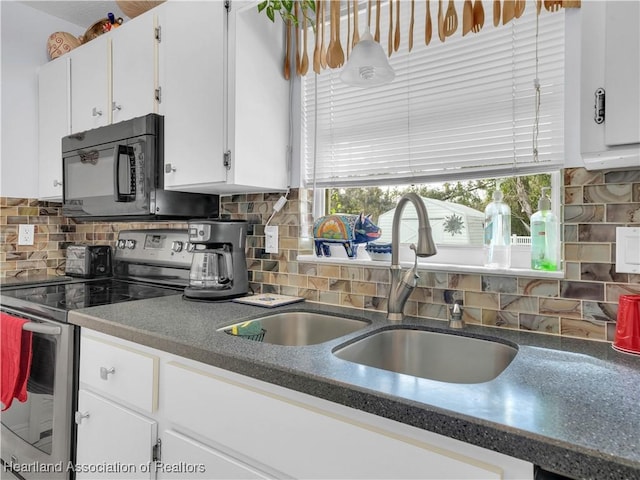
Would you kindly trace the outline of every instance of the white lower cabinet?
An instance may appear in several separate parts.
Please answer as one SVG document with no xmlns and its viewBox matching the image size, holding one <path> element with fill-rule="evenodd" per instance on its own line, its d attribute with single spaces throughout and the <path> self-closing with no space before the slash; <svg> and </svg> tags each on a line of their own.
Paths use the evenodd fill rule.
<svg viewBox="0 0 640 480">
<path fill-rule="evenodd" d="M 154 469 L 158 479 L 283 478 L 356 478 L 484 479 L 533 479 L 533 464 L 374 415 L 197 362 L 95 333 L 110 345 L 118 343 L 129 352 L 138 347 L 143 355 L 160 357 L 158 409 L 149 416 L 145 411 L 136 412 L 139 417 L 157 422 L 161 456 Z M 82 420 L 78 429 L 78 461 L 121 458 L 128 460 L 127 456 L 118 457 L 121 445 L 83 433 L 95 416 L 89 411 L 90 416 Z M 127 425 L 116 435 L 114 423 L 102 427 L 116 438 L 128 435 Z M 151 458 L 148 447 L 155 443 L 144 438 L 137 448 Z M 95 448 L 102 451 L 100 457 L 89 457 L 86 452 Z M 81 392 L 80 413 L 84 405 L 90 392 Z M 127 402 L 129 414 L 138 408 Z M 102 400 L 112 407 L 117 405 L 107 400 Z M 113 416 L 119 419 L 124 413 L 119 412 Z"/>
<path fill-rule="evenodd" d="M 157 468 L 157 479 L 212 479 L 267 479 L 272 477 L 256 469 L 234 457 L 173 430 L 162 431 L 161 438 L 162 455 L 161 462 Z"/>
<path fill-rule="evenodd" d="M 78 434 L 76 472 L 76 479 L 155 479 L 155 472 L 152 464 L 153 452 L 157 437 L 157 422 L 84 389 L 80 389 L 76 419 Z"/>
</svg>

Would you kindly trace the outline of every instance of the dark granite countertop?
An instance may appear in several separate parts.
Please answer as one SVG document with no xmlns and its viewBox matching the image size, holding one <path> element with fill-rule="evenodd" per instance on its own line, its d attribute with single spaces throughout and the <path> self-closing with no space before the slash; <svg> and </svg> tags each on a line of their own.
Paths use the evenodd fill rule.
<svg viewBox="0 0 640 480">
<path fill-rule="evenodd" d="M 336 358 L 331 352 L 339 345 L 390 325 L 383 314 L 305 302 L 275 309 L 267 309 L 230 302 L 207 303 L 186 301 L 179 295 L 76 310 L 69 314 L 69 322 L 335 402 L 454 438 L 531 462 L 545 469 L 571 477 L 603 480 L 640 479 L 640 357 L 617 352 L 607 343 L 469 325 L 459 334 L 495 339 L 518 344 L 519 352 L 508 368 L 494 380 L 478 384 L 453 384 L 411 377 L 359 365 Z M 366 319 L 372 322 L 364 329 L 335 340 L 316 345 L 297 347 L 275 345 L 234 338 L 216 330 L 221 326 L 283 310 L 308 310 Z M 441 321 L 408 318 L 402 323 L 426 329 L 447 331 L 447 324 Z"/>
</svg>

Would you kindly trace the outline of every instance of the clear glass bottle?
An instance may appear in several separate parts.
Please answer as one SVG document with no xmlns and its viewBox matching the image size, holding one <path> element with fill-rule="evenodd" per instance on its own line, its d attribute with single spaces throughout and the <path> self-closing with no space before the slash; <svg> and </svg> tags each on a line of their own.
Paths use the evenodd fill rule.
<svg viewBox="0 0 640 480">
<path fill-rule="evenodd" d="M 511 264 L 511 210 L 509 206 L 502 201 L 503 195 L 502 191 L 496 190 L 493 195 L 493 201 L 485 208 L 484 241 L 484 266 L 492 268 L 509 268 Z"/>
<path fill-rule="evenodd" d="M 531 268 L 535 270 L 556 271 L 558 268 L 558 221 L 557 217 L 551 210 L 551 201 L 547 193 L 550 189 L 544 186 L 538 205 L 538 211 L 533 214 L 531 218 Z"/>
</svg>

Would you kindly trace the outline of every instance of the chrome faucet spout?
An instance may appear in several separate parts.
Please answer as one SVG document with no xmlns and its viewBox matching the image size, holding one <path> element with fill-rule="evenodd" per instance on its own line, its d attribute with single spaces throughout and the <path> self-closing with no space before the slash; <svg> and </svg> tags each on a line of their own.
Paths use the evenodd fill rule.
<svg viewBox="0 0 640 480">
<path fill-rule="evenodd" d="M 387 319 L 393 321 L 400 321 L 405 317 L 403 312 L 406 301 L 415 287 L 419 276 L 417 272 L 417 257 L 428 257 L 436 254 L 437 250 L 434 242 L 426 208 L 422 200 L 417 194 L 410 192 L 402 196 L 394 213 L 392 228 L 392 250 L 391 273 L 391 283 L 388 301 L 388 310 Z M 416 209 L 418 220 L 418 238 L 417 245 L 410 245 L 416 256 L 414 267 L 403 275 L 399 260 L 400 232 L 400 223 L 404 208 L 410 201 Z"/>
</svg>

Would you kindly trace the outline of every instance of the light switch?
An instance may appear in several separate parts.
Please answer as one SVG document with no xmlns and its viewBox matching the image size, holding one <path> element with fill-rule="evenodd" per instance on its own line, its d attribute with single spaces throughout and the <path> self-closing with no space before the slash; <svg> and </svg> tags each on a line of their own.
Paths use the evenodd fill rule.
<svg viewBox="0 0 640 480">
<path fill-rule="evenodd" d="M 640 228 L 628 227 L 616 227 L 616 272 L 621 273 L 640 273 Z"/>
</svg>

